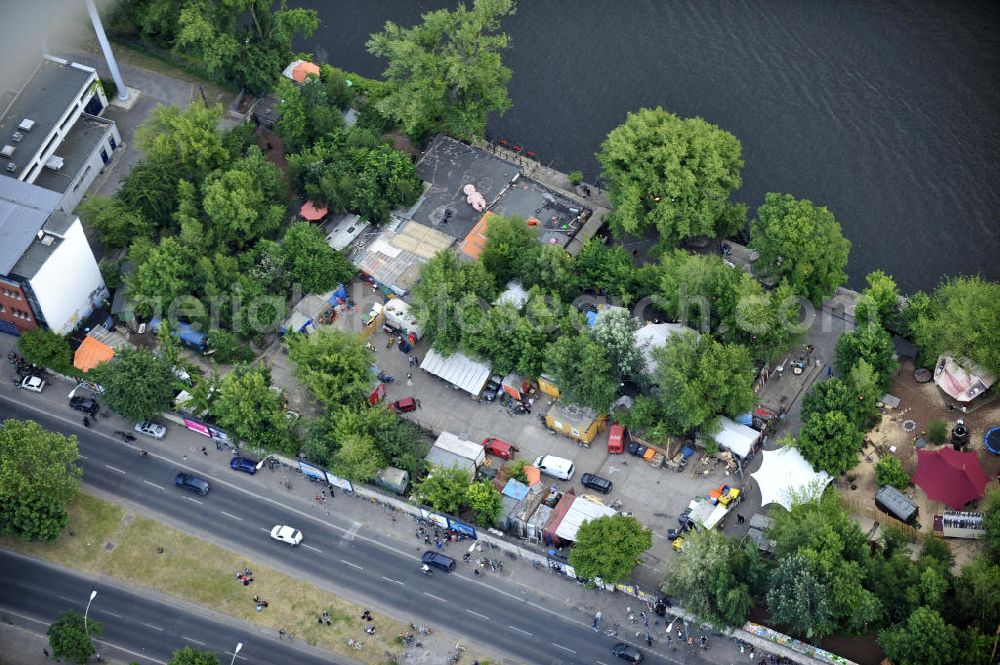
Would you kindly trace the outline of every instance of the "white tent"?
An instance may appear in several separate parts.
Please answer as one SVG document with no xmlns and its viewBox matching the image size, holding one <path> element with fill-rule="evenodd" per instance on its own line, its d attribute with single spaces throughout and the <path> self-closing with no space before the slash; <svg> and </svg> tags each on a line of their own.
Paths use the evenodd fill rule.
<svg viewBox="0 0 1000 665">
<path fill-rule="evenodd" d="M 477 397 L 491 374 L 489 365 L 474 360 L 460 353 L 455 353 L 446 357 L 431 349 L 421 361 L 420 368 Z"/>
<path fill-rule="evenodd" d="M 721 448 L 725 449 L 742 458 L 746 458 L 750 453 L 754 445 L 760 437 L 761 433 L 748 426 L 737 423 L 725 416 L 719 416 L 722 429 L 713 437 Z"/>
<path fill-rule="evenodd" d="M 757 483 L 761 493 L 761 505 L 765 506 L 771 503 L 778 503 L 790 511 L 793 497 L 799 496 L 818 497 L 833 478 L 826 472 L 815 472 L 810 464 L 805 460 L 797 449 L 790 447 L 785 447 L 775 450 L 762 452 L 763 459 L 760 469 L 751 475 Z"/>
<path fill-rule="evenodd" d="M 697 335 L 697 332 L 686 326 L 674 323 L 648 323 L 635 332 L 636 345 L 642 349 L 644 354 L 648 371 L 653 372 L 656 368 L 656 362 L 653 356 L 653 350 L 666 345 L 672 336 L 683 333 L 691 333 Z"/>
</svg>

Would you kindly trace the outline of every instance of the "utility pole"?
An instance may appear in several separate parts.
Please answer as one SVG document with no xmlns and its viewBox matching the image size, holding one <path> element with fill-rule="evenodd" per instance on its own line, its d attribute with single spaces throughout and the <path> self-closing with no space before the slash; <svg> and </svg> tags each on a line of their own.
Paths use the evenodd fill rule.
<svg viewBox="0 0 1000 665">
<path fill-rule="evenodd" d="M 125 102 L 129 100 L 129 94 L 128 89 L 120 73 L 97 10 L 93 0 L 85 0 L 85 1 L 95 32 L 113 79 L 118 89 L 118 98 L 121 102 Z"/>
</svg>

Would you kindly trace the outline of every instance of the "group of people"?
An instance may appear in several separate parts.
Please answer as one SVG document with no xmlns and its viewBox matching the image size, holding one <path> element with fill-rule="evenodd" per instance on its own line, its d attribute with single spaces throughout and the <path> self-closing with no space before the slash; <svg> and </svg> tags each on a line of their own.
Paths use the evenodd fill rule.
<svg viewBox="0 0 1000 665">
<path fill-rule="evenodd" d="M 244 586 L 248 586 L 254 582 L 253 573 L 249 568 L 245 567 L 244 570 L 236 575 L 236 581 L 241 582 Z"/>
<path fill-rule="evenodd" d="M 362 614 L 360 618 L 364 621 L 369 622 L 365 627 L 365 633 L 369 635 L 374 635 L 376 631 L 374 624 L 372 623 L 373 619 L 372 615 L 368 609 L 365 609 Z"/>
<path fill-rule="evenodd" d="M 318 618 L 318 624 L 324 624 L 328 626 L 332 625 L 332 621 L 327 610 L 324 610 Z"/>
<path fill-rule="evenodd" d="M 253 597 L 253 600 L 255 604 L 256 610 L 259 612 L 268 607 L 269 605 L 268 601 L 260 598 L 256 593 Z"/>
</svg>

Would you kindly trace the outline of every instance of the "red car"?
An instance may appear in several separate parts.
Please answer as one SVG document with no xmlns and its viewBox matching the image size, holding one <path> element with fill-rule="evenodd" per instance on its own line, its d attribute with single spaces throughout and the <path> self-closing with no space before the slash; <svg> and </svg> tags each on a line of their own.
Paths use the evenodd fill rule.
<svg viewBox="0 0 1000 665">
<path fill-rule="evenodd" d="M 487 453 L 506 460 L 513 459 L 516 453 L 519 449 L 511 444 L 499 439 L 490 437 L 483 440 L 482 444 Z"/>
<path fill-rule="evenodd" d="M 387 408 L 393 412 L 406 413 L 415 411 L 418 408 L 416 399 L 412 397 L 408 397 L 389 404 Z"/>
<path fill-rule="evenodd" d="M 624 427 L 618 424 L 613 424 L 610 428 L 608 444 L 608 452 L 612 454 L 621 454 L 625 452 L 625 432 Z"/>
</svg>

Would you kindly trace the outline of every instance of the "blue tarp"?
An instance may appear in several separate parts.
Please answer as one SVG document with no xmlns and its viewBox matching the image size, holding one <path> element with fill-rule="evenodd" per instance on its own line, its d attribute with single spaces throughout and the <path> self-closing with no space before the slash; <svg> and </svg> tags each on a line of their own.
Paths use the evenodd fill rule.
<svg viewBox="0 0 1000 665">
<path fill-rule="evenodd" d="M 593 327 L 597 320 L 598 316 L 598 312 L 594 311 L 588 311 L 586 316 L 587 316 L 587 327 Z"/>
<path fill-rule="evenodd" d="M 176 322 L 173 326 L 173 335 L 187 343 L 203 349 L 207 344 L 207 334 L 201 330 L 195 329 L 192 325 L 181 322 Z M 154 332 L 158 332 L 161 322 L 159 318 L 155 318 L 150 321 L 150 327 Z"/>
<path fill-rule="evenodd" d="M 510 497 L 518 501 L 522 500 L 527 496 L 529 489 L 525 484 L 513 478 L 510 478 L 502 491 L 503 495 Z"/>
<path fill-rule="evenodd" d="M 340 301 L 347 302 L 348 298 L 346 288 L 344 285 L 340 285 L 338 289 L 334 291 L 328 300 L 328 304 L 336 306 Z"/>
<path fill-rule="evenodd" d="M 753 418 L 751 413 L 748 413 L 736 416 L 734 419 L 737 423 L 748 426 L 752 425 Z"/>
<path fill-rule="evenodd" d="M 687 446 L 683 446 L 682 452 L 684 459 L 688 459 L 689 458 L 694 454 L 694 450 Z"/>
</svg>

